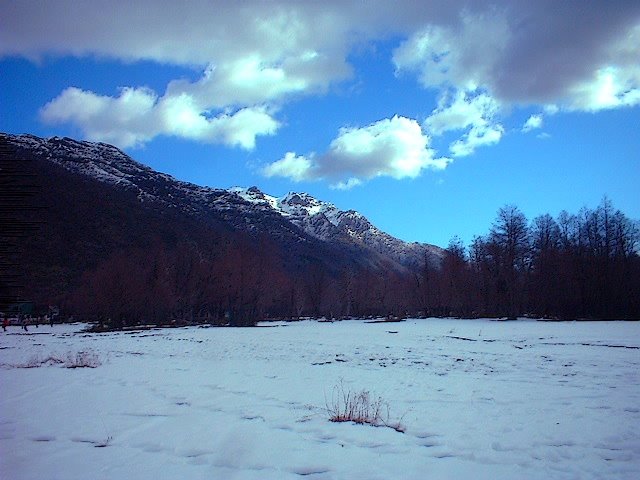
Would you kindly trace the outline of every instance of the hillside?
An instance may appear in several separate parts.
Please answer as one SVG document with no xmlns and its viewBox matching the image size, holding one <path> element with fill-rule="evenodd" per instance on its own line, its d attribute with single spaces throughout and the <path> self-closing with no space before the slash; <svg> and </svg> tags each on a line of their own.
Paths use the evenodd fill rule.
<svg viewBox="0 0 640 480">
<path fill-rule="evenodd" d="M 375 295 L 374 283 L 387 292 L 404 281 L 426 260 L 439 263 L 443 251 L 435 246 L 404 242 L 376 229 L 362 214 L 342 210 L 303 193 L 290 193 L 278 199 L 253 188 L 220 189 L 204 187 L 180 181 L 141 164 L 111 145 L 55 137 L 46 139 L 28 135 L 0 135 L 4 183 L 22 192 L 9 209 L 18 215 L 6 220 L 20 233 L 15 237 L 5 227 L 2 240 L 8 246 L 8 264 L 15 281 L 5 300 L 29 300 L 41 306 L 63 304 L 70 313 L 121 315 L 125 322 L 148 311 L 144 304 L 153 304 L 153 317 L 227 317 L 235 310 L 238 317 L 329 312 L 333 314 L 365 313 L 373 307 L 378 314 L 394 309 L 385 301 L 360 300 L 357 288 Z M 114 303 L 124 291 L 135 298 Z"/>
</svg>

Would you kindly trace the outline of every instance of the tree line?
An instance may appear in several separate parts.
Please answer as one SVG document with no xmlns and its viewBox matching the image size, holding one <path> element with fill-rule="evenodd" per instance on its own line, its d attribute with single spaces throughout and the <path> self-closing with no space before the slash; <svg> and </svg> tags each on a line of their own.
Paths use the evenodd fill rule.
<svg viewBox="0 0 640 480">
<path fill-rule="evenodd" d="M 450 242 L 441 267 L 423 272 L 424 288 L 429 298 L 425 306 L 432 315 L 515 317 L 521 315 L 555 319 L 640 319 L 640 269 L 638 224 L 613 207 L 611 201 L 605 197 L 596 209 L 583 208 L 576 215 L 562 211 L 555 219 L 548 214 L 538 216 L 529 223 L 523 213 L 516 207 L 511 205 L 501 208 L 488 234 L 475 237 L 467 250 L 457 237 Z"/>
<path fill-rule="evenodd" d="M 390 269 L 366 268 L 354 264 L 337 268 L 316 259 L 308 259 L 294 269 L 286 267 L 276 245 L 264 238 L 259 240 L 257 246 L 253 238 L 218 241 L 214 248 L 204 248 L 196 242 L 181 241 L 173 248 L 159 242 L 148 248 L 129 249 L 117 252 L 83 275 L 78 287 L 62 298 L 62 310 L 79 318 L 97 323 L 108 329 L 144 324 L 167 325 L 211 324 L 215 325 L 250 326 L 263 319 L 286 319 L 306 317 L 340 318 L 385 315 L 392 312 L 396 315 L 403 315 L 410 311 L 410 276 Z"/>
<path fill-rule="evenodd" d="M 114 253 L 92 270 L 85 272 L 79 286 L 62 300 L 65 311 L 101 323 L 107 328 L 116 328 L 143 323 L 180 325 L 198 323 L 245 326 L 262 319 L 314 317 L 341 318 L 377 316 L 405 317 L 410 316 L 501 317 L 512 318 L 525 315 L 553 319 L 640 319 L 640 266 L 638 225 L 617 210 L 606 197 L 596 209 L 585 208 L 576 214 L 561 212 L 556 219 L 544 214 L 529 221 L 517 207 L 509 205 L 500 209 L 488 233 L 474 238 L 468 248 L 457 236 L 452 239 L 440 263 L 426 258 L 421 268 L 402 271 L 390 266 L 330 265 L 318 259 L 304 259 L 292 268 L 282 261 L 284 253 L 267 237 L 222 237 L 210 245 L 184 240 L 172 246 L 157 242 L 148 247 L 125 250 Z"/>
</svg>

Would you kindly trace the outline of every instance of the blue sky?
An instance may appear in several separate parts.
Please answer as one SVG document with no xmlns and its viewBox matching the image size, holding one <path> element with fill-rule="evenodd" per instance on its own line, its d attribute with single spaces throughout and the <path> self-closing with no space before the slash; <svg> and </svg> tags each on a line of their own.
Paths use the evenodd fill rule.
<svg viewBox="0 0 640 480">
<path fill-rule="evenodd" d="M 114 143 L 142 163 L 186 181 L 220 188 L 255 185 L 272 196 L 302 190 L 344 209 L 357 209 L 382 229 L 402 239 L 445 245 L 456 234 L 468 243 L 474 235 L 486 233 L 501 205 L 517 204 L 530 220 L 543 213 L 576 212 L 583 206 L 595 207 L 605 194 L 630 217 L 640 219 L 640 3 L 636 1 L 382 2 L 341 1 L 313 2 L 190 2 L 188 8 L 173 2 L 75 1 L 44 2 L 3 2 L 0 18 L 0 131 L 65 136 Z"/>
</svg>

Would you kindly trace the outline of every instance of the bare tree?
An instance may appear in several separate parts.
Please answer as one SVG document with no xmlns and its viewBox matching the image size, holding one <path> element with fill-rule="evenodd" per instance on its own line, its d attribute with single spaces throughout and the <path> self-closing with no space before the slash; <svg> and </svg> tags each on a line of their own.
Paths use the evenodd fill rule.
<svg viewBox="0 0 640 480">
<path fill-rule="evenodd" d="M 516 206 L 508 205 L 499 209 L 497 218 L 492 227 L 490 233 L 491 242 L 495 245 L 498 257 L 498 270 L 496 274 L 500 292 L 504 294 L 504 314 L 513 319 L 521 310 L 522 300 L 522 290 L 524 278 L 529 265 L 529 234 L 526 217 Z"/>
</svg>

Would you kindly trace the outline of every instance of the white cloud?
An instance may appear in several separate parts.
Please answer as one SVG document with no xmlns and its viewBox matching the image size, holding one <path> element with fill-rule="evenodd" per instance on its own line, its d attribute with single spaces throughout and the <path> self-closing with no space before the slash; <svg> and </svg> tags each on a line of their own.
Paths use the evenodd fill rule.
<svg viewBox="0 0 640 480">
<path fill-rule="evenodd" d="M 461 157 L 470 155 L 475 152 L 475 149 L 479 147 L 493 145 L 499 142 L 502 137 L 504 130 L 502 125 L 490 125 L 474 126 L 464 135 L 450 145 L 450 152 L 455 157 Z"/>
<path fill-rule="evenodd" d="M 540 114 L 532 114 L 526 121 L 523 125 L 521 132 L 525 133 L 535 129 L 540 129 L 543 125 L 543 116 Z"/>
<path fill-rule="evenodd" d="M 272 177 L 276 176 L 289 178 L 297 182 L 305 180 L 310 180 L 314 177 L 313 172 L 315 168 L 313 161 L 313 155 L 308 156 L 298 155 L 294 152 L 287 152 L 283 158 L 266 166 L 262 172 L 266 177 Z"/>
<path fill-rule="evenodd" d="M 607 67 L 598 70 L 589 81 L 580 82 L 571 89 L 570 102 L 567 109 L 585 111 L 597 111 L 622 107 L 628 107 L 640 105 L 640 64 L 634 68 L 621 69 L 614 67 Z M 640 58 L 640 48 L 637 56 Z"/>
<path fill-rule="evenodd" d="M 397 72 L 415 74 L 421 84 L 452 103 L 437 108 L 424 124 L 428 135 L 439 135 L 446 131 L 461 130 L 463 135 L 449 146 L 452 156 L 469 155 L 479 146 L 497 143 L 505 131 L 489 110 L 538 105 L 546 109 L 594 111 L 640 105 L 640 2 L 628 2 L 609 9 L 596 2 L 541 0 L 537 1 L 491 0 L 438 2 L 334 0 L 319 2 L 276 1 L 214 2 L 195 0 L 186 6 L 169 0 L 83 0 L 59 0 L 55 3 L 30 0 L 4 4 L 0 22 L 0 56 L 21 56 L 37 60 L 52 55 L 93 56 L 131 62 L 143 60 L 198 69 L 204 73 L 196 82 L 178 78 L 168 83 L 164 94 L 133 85 L 110 97 L 70 87 L 42 108 L 42 118 L 51 123 L 72 123 L 89 138 L 111 141 L 121 146 L 141 145 L 161 134 L 253 149 L 258 136 L 275 134 L 280 123 L 274 116 L 285 103 L 304 95 L 322 93 L 353 74 L 347 58 L 354 49 L 382 39 L 404 38 L 392 56 Z M 360 179 L 359 166 L 346 160 L 358 157 L 347 152 L 335 163 L 349 166 Z M 381 174 L 395 176 L 402 170 L 384 167 Z M 341 146 L 331 144 L 325 164 L 331 165 L 330 154 Z M 447 92 L 459 92 L 451 100 Z"/>
<path fill-rule="evenodd" d="M 425 169 L 443 170 L 452 160 L 447 158 L 434 158 L 434 151 L 429 148 L 429 137 L 423 133 L 417 121 L 396 115 L 361 128 L 342 128 L 337 136 L 331 143 L 328 151 L 322 155 L 298 156 L 290 151 L 284 158 L 269 165 L 262 170 L 266 176 L 283 176 L 295 181 L 319 179 L 335 179 L 334 188 L 343 189 L 351 188 L 375 177 L 386 176 L 398 179 L 418 177 Z"/>
<path fill-rule="evenodd" d="M 485 93 L 467 92 L 460 90 L 451 95 L 442 95 L 439 100 L 437 108 L 428 116 L 424 122 L 425 131 L 433 135 L 441 135 L 448 131 L 467 130 L 458 140 L 451 143 L 449 147 L 451 154 L 455 157 L 460 157 L 472 154 L 477 147 L 491 145 L 499 142 L 504 132 L 504 128 L 497 121 L 497 117 L 500 111 L 500 105 L 498 101 Z"/>
<path fill-rule="evenodd" d="M 203 106 L 209 108 L 223 108 L 230 105 L 249 105 L 280 101 L 291 95 L 325 90 L 330 82 L 332 76 L 323 77 L 315 75 L 312 70 L 320 70 L 328 61 L 315 51 L 306 51 L 278 62 L 271 63 L 256 54 L 231 60 L 217 65 L 213 64 L 207 66 L 201 79 L 193 83 L 183 80 L 177 80 L 170 82 L 167 88 L 167 96 L 185 93 L 193 97 Z"/>
<path fill-rule="evenodd" d="M 121 89 L 117 97 L 100 96 L 71 86 L 65 90 L 57 97 L 45 105 L 40 112 L 41 118 L 46 122 L 51 124 L 64 123 L 73 123 L 81 125 L 87 137 L 93 140 L 114 143 L 121 146 L 138 146 L 151 139 L 159 128 L 158 118 L 154 118 L 153 111 L 157 101 L 157 97 L 154 92 L 143 88 L 138 89 L 126 88 Z"/>
<path fill-rule="evenodd" d="M 470 126 L 481 125 L 493 122 L 500 109 L 500 105 L 496 100 L 485 93 L 474 94 L 474 92 L 466 92 L 461 90 L 452 95 L 442 95 L 439 100 L 437 108 L 428 116 L 424 123 L 427 131 L 435 135 L 439 135 L 447 131 L 464 129 Z"/>
<path fill-rule="evenodd" d="M 280 124 L 271 115 L 286 98 L 293 95 L 325 90 L 333 77 L 347 75 L 348 69 L 334 66 L 333 71 L 325 76 L 319 74 L 324 70 L 331 72 L 330 60 L 315 52 L 306 51 L 273 65 L 263 61 L 258 54 L 208 66 L 199 80 L 193 83 L 183 79 L 170 81 L 162 99 L 146 88 L 125 87 L 116 98 L 74 88 L 68 88 L 42 108 L 42 119 L 51 124 L 70 123 L 82 130 L 87 138 L 115 143 L 121 147 L 140 146 L 160 134 L 174 135 L 198 141 L 213 142 L 250 149 L 254 148 L 257 135 L 274 135 Z M 136 100 L 145 100 L 145 105 L 134 105 Z"/>
<path fill-rule="evenodd" d="M 255 106 L 241 109 L 231 114 L 222 114 L 209 121 L 212 126 L 212 140 L 217 141 L 220 137 L 226 145 L 230 145 L 239 146 L 245 149 L 253 149 L 255 145 L 256 136 L 267 135 L 274 135 L 279 127 L 280 123 L 271 116 L 266 107 Z"/>
<path fill-rule="evenodd" d="M 114 0 L 107 5 L 91 0 L 80 2 L 60 0 L 52 9 L 36 1 L 26 0 L 6 7 L 0 19 L 0 55 L 21 55 L 36 59 L 46 54 L 107 57 L 130 61 L 145 60 L 200 69 L 204 74 L 197 80 L 176 79 L 168 83 L 165 93 L 160 95 L 143 88 L 127 87 L 113 97 L 85 90 L 68 88 L 41 109 L 41 118 L 51 124 L 72 124 L 90 139 L 108 141 L 122 147 L 139 146 L 159 135 L 172 135 L 203 142 L 212 142 L 252 149 L 258 136 L 275 134 L 280 124 L 273 116 L 283 104 L 299 95 L 325 92 L 331 84 L 348 78 L 352 71 L 346 59 L 353 38 L 353 24 L 343 21 L 341 8 L 327 8 L 323 5 L 245 3 L 241 4 L 225 4 L 195 1 L 186 6 L 174 2 L 142 1 L 136 3 Z M 140 93 L 148 100 L 142 110 L 128 102 L 129 92 Z M 83 102 L 90 107 L 84 111 Z"/>
<path fill-rule="evenodd" d="M 560 112 L 560 108 L 555 104 L 548 104 L 543 106 L 544 113 L 550 116 L 555 115 Z"/>
<path fill-rule="evenodd" d="M 421 83 L 426 87 L 445 87 L 452 86 L 466 90 L 472 90 L 489 85 L 499 60 L 509 44 L 511 34 L 506 16 L 499 9 L 489 9 L 485 13 L 472 14 L 465 10 L 461 11 L 458 22 L 448 25 L 430 25 L 415 33 L 394 51 L 393 60 L 398 72 L 405 70 L 414 71 L 418 74 Z"/>
<path fill-rule="evenodd" d="M 341 181 L 337 183 L 330 185 L 331 190 L 332 189 L 339 190 L 349 190 L 353 188 L 362 184 L 362 182 L 360 179 L 352 177 L 353 178 L 350 178 L 345 181 Z"/>
<path fill-rule="evenodd" d="M 580 79 L 576 81 L 570 86 L 564 106 L 568 110 L 572 110 L 596 112 L 602 110 L 626 107 L 633 107 L 640 104 L 640 19 L 636 19 L 636 25 L 629 29 L 623 29 L 614 36 L 615 41 L 609 42 L 602 47 L 603 54 L 601 59 Z"/>
<path fill-rule="evenodd" d="M 300 72 L 313 72 L 314 62 L 305 61 L 303 66 L 299 65 L 300 59 L 308 59 L 307 52 L 318 52 L 317 62 L 322 63 L 322 55 L 335 59 L 336 63 L 323 74 L 329 79 L 346 72 L 343 54 L 348 42 L 345 38 L 354 27 L 345 17 L 347 10 L 339 5 L 320 5 L 279 2 L 266 3 L 259 0 L 240 2 L 213 2 L 206 0 L 194 0 L 187 5 L 167 0 L 139 0 L 134 3 L 127 0 L 86 0 L 79 2 L 72 0 L 59 0 L 54 4 L 44 6 L 40 0 L 23 0 L 4 7 L 0 27 L 0 55 L 21 55 L 39 59 L 45 54 L 84 56 L 92 54 L 129 61 L 143 59 L 165 64 L 193 66 L 228 65 L 247 59 L 258 59 L 263 65 L 277 65 Z"/>
<path fill-rule="evenodd" d="M 450 21 L 429 24 L 411 34 L 394 52 L 393 58 L 397 72 L 414 72 L 425 88 L 453 88 L 466 91 L 481 89 L 505 105 L 544 105 L 552 103 L 565 110 L 597 111 L 605 109 L 640 105 L 640 3 L 626 3 L 624 8 L 602 8 L 597 3 L 580 5 L 578 11 L 574 2 L 550 3 L 543 1 L 518 4 L 498 1 L 491 4 L 478 2 L 471 8 L 462 8 Z M 547 14 L 551 5 L 555 15 Z"/>
<path fill-rule="evenodd" d="M 88 139 L 113 143 L 122 147 L 133 147 L 142 145 L 158 135 L 171 135 L 204 142 L 218 143 L 250 149 L 254 148 L 256 137 L 260 135 L 273 135 L 277 130 L 279 124 L 270 114 L 265 107 L 259 106 L 244 108 L 228 113 L 220 113 L 214 116 L 210 116 L 198 106 L 193 97 L 185 93 L 159 98 L 151 90 L 143 89 L 122 88 L 117 97 L 102 96 L 70 86 L 42 108 L 40 113 L 42 120 L 50 124 L 73 123 L 83 129 Z"/>
<path fill-rule="evenodd" d="M 640 105 L 640 7 L 626 12 L 581 5 L 578 22 L 574 17 L 577 11 L 566 2 L 554 7 L 554 17 L 549 17 L 542 2 L 532 2 L 526 6 L 496 2 L 494 6 L 476 5 L 476 9 L 462 9 L 459 14 L 447 22 L 430 24 L 414 32 L 392 53 L 397 74 L 414 73 L 423 87 L 440 91 L 438 106 L 425 120 L 424 127 L 428 134 L 435 136 L 451 131 L 464 131 L 462 135 L 449 145 L 449 153 L 454 157 L 470 156 L 478 147 L 498 144 L 504 134 L 504 127 L 497 121 L 498 113 L 523 105 L 540 105 L 549 116 L 562 111 L 596 111 Z M 543 126 L 543 115 L 531 115 L 522 128 L 523 133 Z"/>
</svg>

